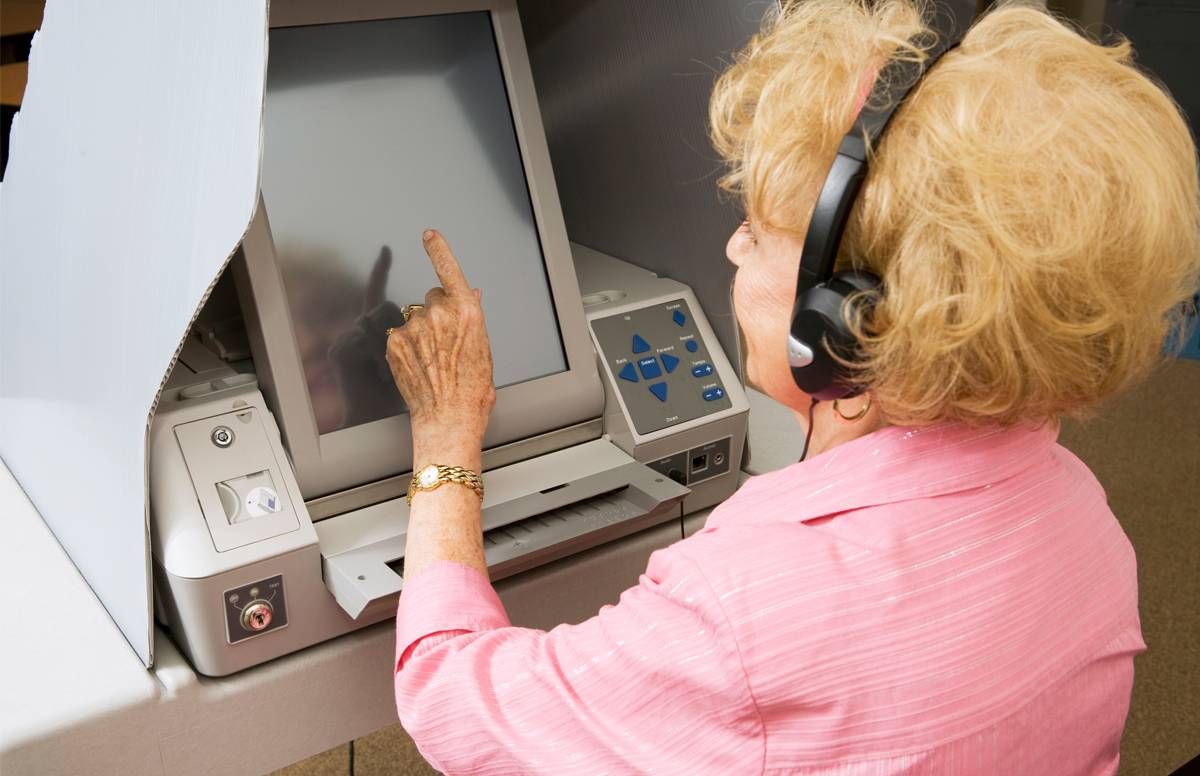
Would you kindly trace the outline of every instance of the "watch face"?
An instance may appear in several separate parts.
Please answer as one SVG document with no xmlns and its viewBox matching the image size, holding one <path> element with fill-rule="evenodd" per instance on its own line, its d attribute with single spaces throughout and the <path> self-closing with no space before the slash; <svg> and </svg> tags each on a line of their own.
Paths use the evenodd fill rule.
<svg viewBox="0 0 1200 776">
<path fill-rule="evenodd" d="M 437 466 L 432 464 L 423 468 L 418 475 L 418 482 L 421 487 L 429 488 L 438 481 L 438 471 Z"/>
</svg>

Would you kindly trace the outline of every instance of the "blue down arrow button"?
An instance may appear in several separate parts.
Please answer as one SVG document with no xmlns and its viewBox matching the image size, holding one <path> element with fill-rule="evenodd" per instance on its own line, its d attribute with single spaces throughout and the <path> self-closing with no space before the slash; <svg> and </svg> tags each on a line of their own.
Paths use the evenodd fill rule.
<svg viewBox="0 0 1200 776">
<path fill-rule="evenodd" d="M 673 372 L 679 363 L 681 359 L 666 353 L 660 354 L 660 357 L 665 371 L 669 374 Z"/>
<path fill-rule="evenodd" d="M 660 382 L 649 385 L 649 391 L 661 401 L 664 402 L 667 400 L 667 392 L 668 386 L 666 382 Z"/>
<path fill-rule="evenodd" d="M 632 362 L 627 362 L 618 373 L 618 376 L 622 379 L 635 383 L 639 382 L 639 378 L 636 370 Z"/>
</svg>

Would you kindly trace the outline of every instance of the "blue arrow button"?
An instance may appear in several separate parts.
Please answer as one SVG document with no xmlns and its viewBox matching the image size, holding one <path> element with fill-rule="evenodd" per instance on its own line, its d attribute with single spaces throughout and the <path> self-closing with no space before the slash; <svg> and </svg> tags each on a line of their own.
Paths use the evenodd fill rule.
<svg viewBox="0 0 1200 776">
<path fill-rule="evenodd" d="M 634 334 L 632 340 L 632 351 L 634 354 L 647 352 L 651 349 L 649 343 L 637 334 Z"/>
<path fill-rule="evenodd" d="M 684 313 L 680 310 L 676 309 L 673 314 L 672 319 L 677 325 L 681 327 L 685 325 L 687 319 Z"/>
<path fill-rule="evenodd" d="M 666 382 L 660 382 L 649 385 L 650 392 L 654 394 L 660 401 L 665 402 L 667 399 L 668 386 Z"/>
<path fill-rule="evenodd" d="M 639 382 L 639 378 L 636 370 L 632 362 L 627 362 L 622 368 L 618 374 L 619 378 L 635 383 Z"/>
<path fill-rule="evenodd" d="M 672 373 L 680 362 L 680 359 L 664 352 L 660 357 L 662 362 L 663 367 L 668 374 Z"/>
</svg>

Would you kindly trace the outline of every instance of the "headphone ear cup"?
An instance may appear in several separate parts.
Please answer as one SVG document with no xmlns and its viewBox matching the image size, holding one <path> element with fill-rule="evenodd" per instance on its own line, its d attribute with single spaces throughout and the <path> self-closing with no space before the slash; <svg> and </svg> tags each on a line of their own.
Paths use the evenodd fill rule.
<svg viewBox="0 0 1200 776">
<path fill-rule="evenodd" d="M 868 320 L 882 289 L 882 282 L 878 276 L 865 271 L 847 271 L 835 275 L 828 283 L 829 287 L 843 296 L 848 302 L 841 308 L 842 312 L 839 320 L 847 336 L 854 339 L 851 333 L 850 323 L 852 314 Z M 860 350 L 856 339 L 852 356 L 856 362 Z"/>
<path fill-rule="evenodd" d="M 836 290 L 845 291 L 844 295 L 849 297 L 852 292 L 876 292 L 882 287 L 882 282 L 878 276 L 870 272 L 858 270 L 852 270 L 835 274 L 828 284 Z"/>
<path fill-rule="evenodd" d="M 870 297 L 864 299 L 856 293 L 876 291 L 880 285 L 879 279 L 870 273 L 855 271 L 837 274 L 827 282 L 804 291 L 799 298 L 792 323 L 791 334 L 812 349 L 813 358 L 811 363 L 802 367 L 792 367 L 793 378 L 800 389 L 817 399 L 827 401 L 848 397 L 855 392 L 848 369 L 838 359 L 855 362 L 859 354 L 858 341 L 851 332 L 846 314 L 847 301 L 853 298 L 852 305 L 870 304 Z"/>
</svg>

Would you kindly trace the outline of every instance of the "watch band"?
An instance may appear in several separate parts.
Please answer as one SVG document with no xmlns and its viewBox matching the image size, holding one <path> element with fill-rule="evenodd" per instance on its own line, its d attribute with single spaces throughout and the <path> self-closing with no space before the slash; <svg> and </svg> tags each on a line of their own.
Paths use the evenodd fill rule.
<svg viewBox="0 0 1200 776">
<path fill-rule="evenodd" d="M 484 488 L 481 476 L 474 471 L 461 467 L 436 464 L 430 464 L 415 471 L 409 485 L 407 496 L 407 501 L 410 506 L 416 492 L 434 490 L 446 483 L 453 483 L 467 487 L 474 491 L 482 502 L 484 494 Z"/>
</svg>

